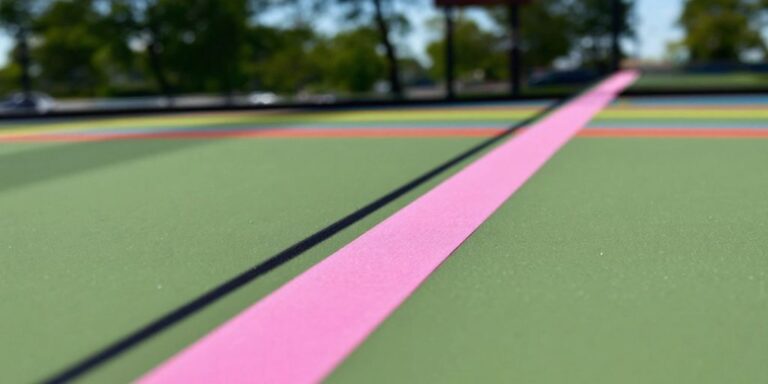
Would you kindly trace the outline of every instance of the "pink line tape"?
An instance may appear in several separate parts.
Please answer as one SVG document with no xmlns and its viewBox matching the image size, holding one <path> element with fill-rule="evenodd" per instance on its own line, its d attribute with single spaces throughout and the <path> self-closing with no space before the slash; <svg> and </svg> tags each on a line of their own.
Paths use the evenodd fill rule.
<svg viewBox="0 0 768 384">
<path fill-rule="evenodd" d="M 318 382 L 325 377 L 372 332 L 465 240 L 563 145 L 638 76 L 635 72 L 626 71 L 618 73 L 484 156 L 341 249 L 221 326 L 139 380 L 142 384 L 165 383 L 298 383 Z"/>
</svg>

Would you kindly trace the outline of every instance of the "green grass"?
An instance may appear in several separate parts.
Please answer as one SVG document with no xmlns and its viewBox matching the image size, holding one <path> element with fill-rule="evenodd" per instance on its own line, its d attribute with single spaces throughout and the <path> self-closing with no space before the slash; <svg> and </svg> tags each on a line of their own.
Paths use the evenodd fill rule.
<svg viewBox="0 0 768 384">
<path fill-rule="evenodd" d="M 768 141 L 730 140 L 578 139 L 570 143 L 440 267 L 422 287 L 381 326 L 327 381 L 334 383 L 511 382 L 522 383 L 760 383 L 768 381 L 768 328 L 764 325 L 768 314 L 768 224 L 767 180 L 764 167 L 768 160 Z"/>
</svg>

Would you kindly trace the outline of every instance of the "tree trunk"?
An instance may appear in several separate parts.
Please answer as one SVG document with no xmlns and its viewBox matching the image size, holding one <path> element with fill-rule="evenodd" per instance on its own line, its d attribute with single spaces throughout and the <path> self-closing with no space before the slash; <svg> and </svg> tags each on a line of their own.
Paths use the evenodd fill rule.
<svg viewBox="0 0 768 384">
<path fill-rule="evenodd" d="M 388 72 L 390 86 L 392 94 L 397 98 L 402 98 L 403 94 L 403 90 L 400 81 L 400 71 L 395 48 L 390 38 L 389 33 L 388 26 L 384 17 L 382 7 L 381 0 L 373 0 L 375 11 L 375 19 L 381 38 L 383 44 L 385 48 L 386 57 L 388 62 Z"/>
<path fill-rule="evenodd" d="M 25 99 L 30 99 L 32 90 L 30 72 L 30 63 L 28 39 L 26 29 L 22 27 L 19 31 L 17 37 L 17 42 L 19 50 L 19 62 L 21 69 L 21 86 Z"/>
<path fill-rule="evenodd" d="M 148 57 L 151 71 L 161 92 L 166 98 L 171 106 L 173 103 L 173 93 L 164 71 L 162 63 L 160 49 L 158 44 L 153 36 L 147 48 Z"/>
<path fill-rule="evenodd" d="M 621 26 L 623 9 L 623 4 L 621 0 L 612 0 L 611 7 L 611 71 L 619 71 L 621 64 L 622 54 L 620 42 L 621 38 Z"/>
<path fill-rule="evenodd" d="M 220 83 L 224 99 L 224 103 L 229 106 L 233 105 L 235 101 L 234 94 L 234 84 L 235 82 L 233 78 L 236 70 L 236 65 L 230 63 L 225 67 L 225 71 L 223 79 Z"/>
</svg>

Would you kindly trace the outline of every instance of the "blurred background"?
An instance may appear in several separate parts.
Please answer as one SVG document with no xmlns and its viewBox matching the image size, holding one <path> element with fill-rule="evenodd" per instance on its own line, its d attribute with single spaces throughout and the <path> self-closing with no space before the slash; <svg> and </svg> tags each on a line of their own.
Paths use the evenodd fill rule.
<svg viewBox="0 0 768 384">
<path fill-rule="evenodd" d="M 46 113 L 56 111 L 232 105 L 249 106 L 292 103 L 327 104 L 353 100 L 399 100 L 442 99 L 449 95 L 446 79 L 446 17 L 451 14 L 454 91 L 456 98 L 510 96 L 510 79 L 515 67 L 510 65 L 511 36 L 516 36 L 520 53 L 518 97 L 542 97 L 568 93 L 610 71 L 618 58 L 623 67 L 643 68 L 645 75 L 634 89 L 651 92 L 768 90 L 768 0 L 534 0 L 518 7 L 519 34 L 513 34 L 510 6 L 458 7 L 447 13 L 432 0 L 0 0 L 0 113 Z M 618 47 L 613 46 L 613 35 L 619 36 Z"/>
</svg>

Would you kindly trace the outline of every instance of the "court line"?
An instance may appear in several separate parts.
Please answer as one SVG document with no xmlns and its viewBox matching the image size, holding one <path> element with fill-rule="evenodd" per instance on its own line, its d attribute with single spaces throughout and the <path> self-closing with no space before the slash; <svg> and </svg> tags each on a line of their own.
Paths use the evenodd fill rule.
<svg viewBox="0 0 768 384">
<path fill-rule="evenodd" d="M 557 100 L 536 114 L 517 123 L 498 135 L 482 142 L 470 148 L 403 185 L 398 187 L 361 208 L 345 216 L 283 250 L 257 265 L 228 280 L 151 322 L 146 324 L 120 339 L 89 355 L 44 380 L 45 383 L 67 383 L 123 354 L 152 337 L 160 333 L 269 272 L 298 257 L 307 251 L 372 214 L 385 206 L 465 161 L 493 146 L 504 139 L 542 118 L 560 106 L 565 100 Z"/>
<path fill-rule="evenodd" d="M 248 129 L 209 131 L 192 131 L 126 132 L 73 133 L 61 134 L 55 133 L 0 137 L 0 141 L 11 142 L 78 142 L 124 140 L 181 139 L 253 138 L 402 138 L 421 137 L 425 138 L 436 137 L 491 137 L 504 133 L 508 128 L 485 127 L 447 128 L 434 127 L 436 128 L 326 128 L 318 129 L 312 128 L 302 129 L 298 128 L 276 129 Z"/>
<path fill-rule="evenodd" d="M 470 120 L 481 111 L 485 120 L 509 121 L 523 118 L 540 111 L 543 107 L 527 108 L 517 108 L 513 106 L 509 108 L 501 107 L 491 110 L 480 107 L 463 109 L 447 108 L 436 110 L 412 109 L 407 108 L 379 110 L 308 112 L 296 110 L 292 113 L 278 113 L 240 114 L 205 117 L 194 114 L 186 114 L 172 118 L 166 117 L 96 120 L 73 120 L 59 123 L 55 122 L 19 125 L 0 125 L 0 135 L 7 136 L 36 134 L 96 131 L 107 129 L 135 129 L 148 126 L 169 128 L 180 127 L 190 128 L 214 125 L 273 125 L 284 126 L 289 125 L 300 126 L 319 122 L 358 123 L 362 124 L 381 121 L 395 122 L 453 121 Z"/>
<path fill-rule="evenodd" d="M 638 77 L 636 72 L 617 73 L 493 150 L 310 269 L 306 271 L 140 379 L 141 384 L 178 382 L 191 383 L 303 383 L 321 381 L 340 363 L 446 259 L 474 231 L 592 118 Z"/>
</svg>

